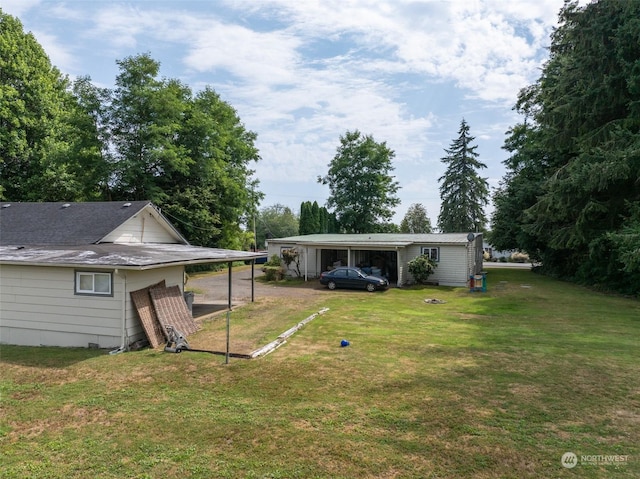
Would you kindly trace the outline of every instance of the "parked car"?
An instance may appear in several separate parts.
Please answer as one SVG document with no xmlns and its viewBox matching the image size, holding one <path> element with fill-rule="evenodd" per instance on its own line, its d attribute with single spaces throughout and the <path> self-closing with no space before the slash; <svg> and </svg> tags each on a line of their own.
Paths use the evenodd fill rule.
<svg viewBox="0 0 640 479">
<path fill-rule="evenodd" d="M 370 292 L 382 289 L 387 289 L 390 283 L 384 278 L 371 275 L 366 275 L 361 269 L 353 267 L 338 267 L 333 270 L 321 273 L 319 280 L 321 284 L 325 285 L 331 290 L 338 288 L 344 288 L 365 289 Z"/>
</svg>

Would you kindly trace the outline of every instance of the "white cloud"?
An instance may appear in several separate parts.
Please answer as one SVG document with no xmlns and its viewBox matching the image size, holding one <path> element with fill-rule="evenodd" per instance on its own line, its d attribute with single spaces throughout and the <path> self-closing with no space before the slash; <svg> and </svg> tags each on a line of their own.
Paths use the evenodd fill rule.
<svg viewBox="0 0 640 479">
<path fill-rule="evenodd" d="M 32 32 L 48 56 L 52 64 L 63 72 L 68 72 L 75 71 L 77 66 L 77 60 L 67 43 L 58 36 L 43 32 L 37 31 Z"/>
<path fill-rule="evenodd" d="M 537 78 L 551 29 L 564 0 L 303 0 L 229 0 L 225 2 L 131 1 L 127 3 L 81 2 L 85 8 L 71 8 L 62 3 L 49 3 L 46 23 L 69 22 L 76 34 L 65 41 L 65 31 L 39 28 L 37 36 L 56 65 L 75 72 L 83 60 L 73 57 L 84 43 L 95 45 L 97 61 L 113 65 L 115 60 L 147 51 L 161 62 L 161 76 L 177 77 L 194 88 L 210 85 L 235 108 L 246 127 L 258 133 L 258 146 L 263 159 L 256 167 L 263 181 L 282 182 L 284 177 L 297 184 L 309 186 L 325 170 L 338 145 L 339 136 L 354 128 L 371 135 L 396 152 L 396 172 L 409 204 L 424 197 L 432 218 L 437 215 L 437 179 L 443 172 L 439 157 L 455 136 L 461 116 L 473 116 L 472 131 L 489 155 L 492 180 L 501 173 L 499 144 L 515 115 L 510 109 L 519 90 Z M 16 10 L 33 13 L 37 1 L 2 0 Z"/>
<path fill-rule="evenodd" d="M 2 4 L 0 7 L 4 13 L 9 14 L 13 16 L 19 17 L 40 4 L 42 0 L 3 0 Z"/>
</svg>

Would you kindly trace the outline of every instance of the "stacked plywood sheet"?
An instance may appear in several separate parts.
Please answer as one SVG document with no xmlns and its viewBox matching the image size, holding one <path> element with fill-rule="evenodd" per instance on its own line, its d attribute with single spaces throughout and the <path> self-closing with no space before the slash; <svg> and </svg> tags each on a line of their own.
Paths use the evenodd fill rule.
<svg viewBox="0 0 640 479">
<path fill-rule="evenodd" d="M 185 335 L 192 334 L 199 329 L 192 316 L 185 302 L 179 286 L 166 287 L 165 281 L 158 283 L 130 293 L 132 300 L 137 311 L 150 344 L 154 348 L 166 342 L 168 337 L 167 332 L 167 326 L 171 325 Z"/>
</svg>

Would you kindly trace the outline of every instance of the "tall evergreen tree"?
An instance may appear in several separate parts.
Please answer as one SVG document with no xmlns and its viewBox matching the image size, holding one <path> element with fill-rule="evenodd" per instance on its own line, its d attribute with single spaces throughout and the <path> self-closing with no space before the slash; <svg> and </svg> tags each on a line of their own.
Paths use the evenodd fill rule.
<svg viewBox="0 0 640 479">
<path fill-rule="evenodd" d="M 508 170 L 502 186 L 495 197 L 494 228 L 515 233 L 509 237 L 509 247 L 525 249 L 542 263 L 543 271 L 582 282 L 602 281 L 608 287 L 638 294 L 640 290 L 640 267 L 632 259 L 640 247 L 638 208 L 640 200 L 640 71 L 637 66 L 640 59 L 640 2 L 601 0 L 579 8 L 577 2 L 566 3 L 560 13 L 560 27 L 553 33 L 549 59 L 538 81 L 520 93 L 516 108 L 525 116 L 526 128 L 518 126 L 512 130 L 521 137 L 507 146 L 512 155 L 506 163 Z"/>
<path fill-rule="evenodd" d="M 323 177 L 319 177 L 317 181 L 330 187 L 330 195 L 327 201 L 327 207 L 334 210 L 340 230 L 349 233 L 369 233 L 383 231 L 393 216 L 393 208 L 401 202 L 396 195 L 399 187 L 391 173 L 394 168 L 392 163 L 395 153 L 387 147 L 385 142 L 379 144 L 369 135 L 363 135 L 357 130 L 340 137 L 340 145 L 335 156 L 329 165 L 329 172 Z"/>
<path fill-rule="evenodd" d="M 438 227 L 442 233 L 454 232 L 481 231 L 486 227 L 486 217 L 484 213 L 484 208 L 489 202 L 488 182 L 478 174 L 478 170 L 487 166 L 478 160 L 477 146 L 472 144 L 475 138 L 470 135 L 470 127 L 463 118 L 458 133 L 458 138 L 452 142 L 450 148 L 444 151 L 448 154 L 440 160 L 447 165 L 446 173 L 440 178 L 441 210 L 438 219 Z"/>
<path fill-rule="evenodd" d="M 321 213 L 319 205 L 315 200 L 311 205 L 312 230 L 314 234 L 322 233 Z"/>
<path fill-rule="evenodd" d="M 311 213 L 311 203 L 307 201 L 302 202 L 300 207 L 299 228 L 299 235 L 305 235 L 313 233 Z"/>
</svg>

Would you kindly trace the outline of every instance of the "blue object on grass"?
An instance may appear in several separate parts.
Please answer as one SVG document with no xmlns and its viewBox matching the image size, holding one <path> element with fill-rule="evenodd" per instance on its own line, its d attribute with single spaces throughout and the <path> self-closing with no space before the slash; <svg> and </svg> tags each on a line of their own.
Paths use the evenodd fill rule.
<svg viewBox="0 0 640 479">
<path fill-rule="evenodd" d="M 348 340 L 343 339 L 341 342 L 341 347 L 346 347 L 350 345 L 348 344 L 350 344 Z"/>
</svg>

